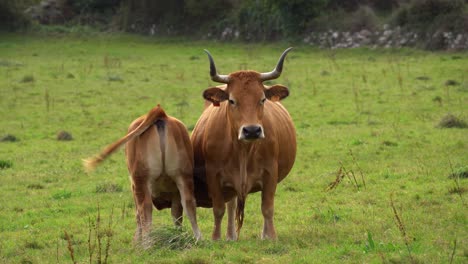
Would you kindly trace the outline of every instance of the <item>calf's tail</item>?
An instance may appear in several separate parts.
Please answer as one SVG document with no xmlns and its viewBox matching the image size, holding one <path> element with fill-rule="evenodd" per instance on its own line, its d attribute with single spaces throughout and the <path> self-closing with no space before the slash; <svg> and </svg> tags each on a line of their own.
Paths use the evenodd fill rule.
<svg viewBox="0 0 468 264">
<path fill-rule="evenodd" d="M 111 144 L 104 148 L 102 152 L 95 156 L 87 159 L 84 159 L 83 162 L 84 167 L 87 172 L 91 172 L 102 162 L 109 156 L 117 150 L 124 144 L 133 139 L 139 136 L 143 133 L 158 120 L 163 120 L 168 117 L 159 104 L 156 107 L 150 110 L 143 120 L 140 125 L 133 130 L 129 132 L 123 137 Z"/>
</svg>

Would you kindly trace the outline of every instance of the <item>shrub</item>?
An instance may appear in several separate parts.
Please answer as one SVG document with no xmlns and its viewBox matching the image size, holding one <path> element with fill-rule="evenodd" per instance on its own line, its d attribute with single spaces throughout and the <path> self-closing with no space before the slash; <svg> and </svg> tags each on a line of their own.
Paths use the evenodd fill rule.
<svg viewBox="0 0 468 264">
<path fill-rule="evenodd" d="M 213 1 L 211 0 L 185 0 L 184 6 L 184 10 L 186 14 L 190 17 L 190 24 L 197 23 L 202 23 L 208 21 L 212 22 L 216 19 L 223 16 L 225 14 L 232 8 L 230 1 L 222 0 Z"/>
<path fill-rule="evenodd" d="M 348 29 L 348 30 L 353 31 L 358 31 L 363 29 L 374 30 L 378 27 L 378 20 L 377 16 L 372 8 L 368 6 L 360 6 L 349 18 L 347 24 L 349 28 Z"/>
<path fill-rule="evenodd" d="M 303 32 L 306 28 L 313 18 L 317 17 L 325 7 L 328 1 L 326 0 L 271 0 L 272 3 L 276 4 L 281 15 L 284 26 L 287 34 L 294 34 Z"/>
<path fill-rule="evenodd" d="M 269 1 L 258 1 L 250 0 L 244 2 L 240 7 L 235 15 L 234 14 L 235 23 L 240 32 L 240 36 L 245 40 L 259 40 L 274 39 L 283 33 L 284 29 L 280 12 L 276 6 L 269 3 Z"/>
<path fill-rule="evenodd" d="M 438 29 L 442 29 L 452 30 L 460 28 L 460 24 L 464 24 L 466 19 L 466 15 L 464 15 L 464 11 L 465 5 L 464 0 L 415 0 L 409 4 L 401 6 L 394 14 L 391 20 L 392 24 L 398 26 L 424 31 L 431 31 L 433 32 Z"/>
<path fill-rule="evenodd" d="M 7 30 L 11 31 L 12 30 L 23 29 L 27 28 L 30 24 L 30 20 L 24 15 L 23 10 L 24 6 L 20 5 L 23 1 L 9 0 L 2 0 L 0 3 L 0 30 Z"/>
</svg>

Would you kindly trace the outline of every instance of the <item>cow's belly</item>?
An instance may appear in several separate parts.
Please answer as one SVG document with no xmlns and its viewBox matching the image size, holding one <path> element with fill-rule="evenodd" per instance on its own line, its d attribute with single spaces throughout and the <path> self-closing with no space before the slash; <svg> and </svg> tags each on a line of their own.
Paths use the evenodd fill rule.
<svg viewBox="0 0 468 264">
<path fill-rule="evenodd" d="M 150 185 L 149 189 L 150 189 L 152 200 L 155 207 L 160 210 L 166 208 L 170 208 L 171 206 L 174 195 L 178 195 L 178 190 L 175 182 L 169 177 L 163 174 L 150 180 Z"/>
<path fill-rule="evenodd" d="M 236 172 L 228 171 L 224 170 L 221 174 L 221 185 L 223 189 L 223 193 L 228 197 L 234 196 L 241 193 L 251 193 L 261 191 L 263 188 L 262 174 L 262 170 L 259 169 L 251 172 L 248 172 L 246 177 L 243 178 L 241 172 Z"/>
</svg>

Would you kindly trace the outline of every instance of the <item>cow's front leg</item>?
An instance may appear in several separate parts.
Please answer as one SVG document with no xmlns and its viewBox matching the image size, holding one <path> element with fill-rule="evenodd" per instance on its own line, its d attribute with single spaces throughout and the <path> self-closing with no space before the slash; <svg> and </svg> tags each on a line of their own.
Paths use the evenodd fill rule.
<svg viewBox="0 0 468 264">
<path fill-rule="evenodd" d="M 236 228 L 235 225 L 235 213 L 237 206 L 237 198 L 234 198 L 229 201 L 227 205 L 228 217 L 228 221 L 226 237 L 227 240 L 237 240 Z"/>
<path fill-rule="evenodd" d="M 221 227 L 222 219 L 224 215 L 226 209 L 224 199 L 222 192 L 222 187 L 219 181 L 217 176 L 218 176 L 216 172 L 211 170 L 207 168 L 206 172 L 207 178 L 207 182 L 210 195 L 212 200 L 213 210 L 214 222 L 214 226 L 212 236 L 212 240 L 219 240 L 221 237 Z"/>
<path fill-rule="evenodd" d="M 266 172 L 263 178 L 264 183 L 262 193 L 262 203 L 261 208 L 264 219 L 264 223 L 262 235 L 262 239 L 275 239 L 277 238 L 273 220 L 274 214 L 274 198 L 276 190 L 277 182 L 276 171 L 273 175 Z"/>
</svg>

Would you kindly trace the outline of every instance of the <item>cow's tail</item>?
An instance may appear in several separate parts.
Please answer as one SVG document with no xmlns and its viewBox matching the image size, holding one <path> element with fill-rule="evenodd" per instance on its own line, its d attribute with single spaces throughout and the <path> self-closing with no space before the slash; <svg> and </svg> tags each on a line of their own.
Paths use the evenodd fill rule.
<svg viewBox="0 0 468 264">
<path fill-rule="evenodd" d="M 243 225 L 244 217 L 244 213 L 246 197 L 245 195 L 238 195 L 237 198 L 237 203 L 235 219 L 236 221 L 236 228 L 237 238 L 239 238 L 240 231 Z"/>
<path fill-rule="evenodd" d="M 115 142 L 109 145 L 99 154 L 97 156 L 86 159 L 83 160 L 83 164 L 87 172 L 91 172 L 102 162 L 109 156 L 117 150 L 124 144 L 133 139 L 139 136 L 144 132 L 158 120 L 162 120 L 168 117 L 159 104 L 155 108 L 151 109 L 140 124 L 133 130 L 128 132 L 127 135 L 121 138 Z"/>
</svg>

